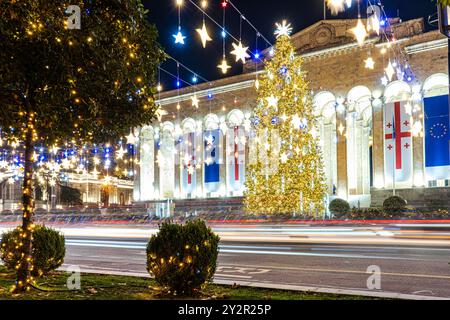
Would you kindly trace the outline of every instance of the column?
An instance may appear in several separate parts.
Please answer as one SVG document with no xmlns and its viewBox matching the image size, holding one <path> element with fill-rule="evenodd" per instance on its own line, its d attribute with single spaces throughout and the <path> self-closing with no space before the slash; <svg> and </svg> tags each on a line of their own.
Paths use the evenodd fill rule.
<svg viewBox="0 0 450 320">
<path fill-rule="evenodd" d="M 141 177 L 140 179 L 141 173 L 141 168 L 142 162 L 140 149 L 143 137 L 141 135 L 141 128 L 140 128 L 135 131 L 135 135 L 139 138 L 134 147 L 135 149 L 135 155 L 134 159 L 137 159 L 139 163 L 137 166 L 135 160 L 133 162 L 133 172 L 134 184 L 133 191 L 134 189 L 133 196 L 133 200 L 136 201 L 141 201 L 141 192 L 142 194 L 141 185 Z"/>
<path fill-rule="evenodd" d="M 372 148 L 373 166 L 374 188 L 385 188 L 384 165 L 384 128 L 383 111 L 383 107 L 382 103 L 375 104 L 374 102 L 373 107 L 373 144 Z"/>
<path fill-rule="evenodd" d="M 344 199 L 348 199 L 348 180 L 347 176 L 348 172 L 347 155 L 347 140 L 346 136 L 348 131 L 347 132 L 346 112 L 337 112 L 336 118 L 337 150 L 337 197 Z"/>
<path fill-rule="evenodd" d="M 362 131 L 363 132 L 362 139 L 362 186 L 363 184 L 362 194 L 370 194 L 370 158 L 369 154 L 370 140 L 370 131 L 371 131 L 370 127 L 366 126 L 365 126 Z"/>
<path fill-rule="evenodd" d="M 425 185 L 425 174 L 424 165 L 425 167 L 424 158 L 424 138 L 423 135 L 413 136 L 413 186 L 420 187 Z M 420 121 L 423 129 L 424 127 L 423 114 L 423 107 L 421 104 L 421 111 L 417 112 L 413 122 Z"/>
<path fill-rule="evenodd" d="M 204 163 L 203 158 L 204 156 L 203 152 L 204 148 L 203 125 L 201 121 L 198 121 L 197 124 L 196 137 L 195 135 L 196 143 L 196 157 L 197 161 L 196 172 L 196 190 L 195 194 L 196 198 L 204 198 Z"/>
<path fill-rule="evenodd" d="M 158 200 L 161 198 L 160 181 L 160 165 L 158 156 L 159 152 L 160 138 L 160 129 L 156 127 L 155 131 L 154 142 L 154 159 L 155 163 L 154 168 L 154 180 L 153 185 L 154 195 L 154 199 Z"/>
<path fill-rule="evenodd" d="M 220 183 L 221 185 L 219 193 L 220 193 L 222 197 L 224 197 L 228 196 L 227 177 L 228 164 L 227 161 L 227 134 L 226 130 L 224 133 L 221 129 L 221 136 L 219 148 L 220 150 Z"/>
<path fill-rule="evenodd" d="M 176 198 L 181 198 L 182 196 L 181 181 L 181 166 L 182 162 L 181 158 L 182 144 L 185 141 L 180 142 L 181 136 L 178 136 L 175 132 L 174 146 L 175 150 L 174 161 L 174 181 L 175 179 L 174 196 Z"/>
</svg>

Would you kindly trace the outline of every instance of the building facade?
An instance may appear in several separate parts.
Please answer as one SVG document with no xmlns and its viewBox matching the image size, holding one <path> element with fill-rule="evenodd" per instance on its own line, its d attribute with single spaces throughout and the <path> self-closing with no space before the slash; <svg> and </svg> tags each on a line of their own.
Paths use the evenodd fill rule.
<svg viewBox="0 0 450 320">
<path fill-rule="evenodd" d="M 315 111 L 318 121 L 328 192 L 327 200 L 337 197 L 348 200 L 355 207 L 380 206 L 383 200 L 394 193 L 402 195 L 412 204 L 419 205 L 431 202 L 445 207 L 450 197 L 450 169 L 442 165 L 435 172 L 426 162 L 428 134 L 448 141 L 448 125 L 427 127 L 426 103 L 428 98 L 439 97 L 448 98 L 448 73 L 447 40 L 436 31 L 426 32 L 423 19 L 402 22 L 397 19 L 392 21 L 391 33 L 395 38 L 394 48 L 387 48 L 387 43 L 382 37 L 372 36 L 360 47 L 348 31 L 355 27 L 357 20 L 331 20 L 321 21 L 292 36 L 297 52 L 304 57 L 304 66 L 313 96 Z M 252 151 L 251 123 L 252 111 L 257 104 L 257 92 L 254 84 L 264 67 L 250 60 L 245 66 L 242 74 L 197 86 L 176 91 L 163 92 L 158 102 L 166 113 L 161 122 L 138 129 L 140 166 L 137 173 L 134 188 L 134 202 L 178 201 L 182 206 L 210 199 L 239 203 L 244 190 L 246 164 Z M 413 76 L 398 75 L 386 86 L 380 81 L 390 60 L 394 60 L 393 52 L 398 52 L 407 57 Z M 375 63 L 374 69 L 367 69 L 364 62 L 370 55 Z M 193 96 L 199 99 L 199 108 L 192 102 Z"/>
</svg>

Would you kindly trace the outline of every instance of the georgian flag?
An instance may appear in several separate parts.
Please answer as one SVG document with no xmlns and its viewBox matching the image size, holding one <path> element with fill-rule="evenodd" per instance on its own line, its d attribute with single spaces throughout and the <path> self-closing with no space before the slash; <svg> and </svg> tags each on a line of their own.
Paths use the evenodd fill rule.
<svg viewBox="0 0 450 320">
<path fill-rule="evenodd" d="M 407 102 L 401 101 L 402 102 L 397 102 L 386 104 L 384 114 L 384 128 L 385 138 L 384 148 L 385 170 L 386 184 L 411 182 L 412 178 L 412 167 L 413 157 L 412 148 L 413 146 L 411 128 L 412 130 L 412 118 L 407 112 L 405 106 Z M 395 171 L 395 181 L 393 181 L 393 175 Z"/>
<path fill-rule="evenodd" d="M 196 171 L 197 161 L 196 156 L 196 152 L 195 133 L 188 133 L 183 136 L 183 140 L 181 148 L 182 154 L 181 160 L 182 168 L 182 191 L 185 195 L 194 193 L 196 189 L 196 178 L 197 176 Z"/>
<path fill-rule="evenodd" d="M 243 190 L 245 179 L 245 150 L 246 140 L 245 131 L 243 127 L 237 126 L 227 131 L 227 183 L 229 190 L 235 192 L 239 192 Z"/>
</svg>

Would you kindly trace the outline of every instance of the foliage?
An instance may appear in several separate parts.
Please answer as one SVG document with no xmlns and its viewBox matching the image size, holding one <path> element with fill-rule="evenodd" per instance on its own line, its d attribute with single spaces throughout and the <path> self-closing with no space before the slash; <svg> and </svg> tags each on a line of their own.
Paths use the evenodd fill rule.
<svg viewBox="0 0 450 320">
<path fill-rule="evenodd" d="M 337 198 L 337 199 L 332 200 L 329 205 L 329 211 L 334 215 L 338 217 L 338 218 L 346 214 L 349 214 L 350 212 L 350 206 L 348 202 L 342 199 Z"/>
<path fill-rule="evenodd" d="M 402 198 L 398 196 L 394 196 L 387 198 L 383 203 L 383 209 L 385 213 L 392 215 L 398 214 L 403 212 L 406 210 L 407 202 Z"/>
<path fill-rule="evenodd" d="M 148 22 L 142 0 L 126 0 L 118 1 L 102 0 L 92 1 L 74 0 L 69 3 L 53 0 L 29 0 L 25 1 L 0 1 L 0 127 L 8 139 L 22 141 L 24 146 L 23 212 L 22 239 L 16 250 L 21 252 L 22 259 L 17 268 L 18 278 L 16 292 L 24 292 L 31 281 L 29 263 L 32 259 L 33 207 L 33 182 L 35 145 L 40 143 L 49 147 L 60 145 L 71 147 L 81 147 L 87 144 L 112 142 L 126 135 L 131 128 L 150 123 L 155 119 L 156 106 L 154 96 L 155 92 L 157 67 L 163 59 L 163 52 L 156 40 L 157 34 L 156 28 Z M 69 30 L 67 9 L 69 5 L 79 6 L 81 10 L 81 30 Z"/>
<path fill-rule="evenodd" d="M 82 195 L 80 190 L 75 188 L 73 188 L 66 186 L 62 186 L 61 184 L 60 189 L 61 193 L 60 195 L 60 199 L 61 203 L 62 203 L 69 206 L 82 205 L 83 203 L 82 198 L 81 200 Z"/>
<path fill-rule="evenodd" d="M 167 289 L 172 293 L 181 294 L 191 294 L 199 290 L 206 282 L 210 281 L 215 273 L 218 253 L 219 237 L 213 233 L 211 229 L 201 220 L 190 221 L 183 225 L 166 222 L 161 225 L 158 234 L 153 236 L 150 240 L 147 247 L 147 269 L 149 273 L 153 275 L 160 286 Z"/>
<path fill-rule="evenodd" d="M 55 230 L 44 226 L 36 226 L 33 233 L 32 248 L 33 252 L 32 253 L 33 258 L 32 265 L 33 266 L 32 275 L 35 277 L 41 276 L 57 269 L 63 264 L 66 250 L 65 247 L 65 239 L 63 235 Z M 20 262 L 20 252 L 15 249 L 20 240 L 21 228 L 17 228 L 3 234 L 0 246 L 0 256 L 6 267 L 11 270 L 15 270 L 16 265 Z"/>
<path fill-rule="evenodd" d="M 322 156 L 319 144 L 312 101 L 306 75 L 302 67 L 303 61 L 301 57 L 296 55 L 294 46 L 289 36 L 283 35 L 278 38 L 275 48 L 275 54 L 267 63 L 265 67 L 266 72 L 259 78 L 260 85 L 258 91 L 258 104 L 254 110 L 252 120 L 254 135 L 252 142 L 255 146 L 255 152 L 250 155 L 250 159 L 247 169 L 245 198 L 244 202 L 246 212 L 253 213 L 260 213 L 273 215 L 280 214 L 289 214 L 314 215 L 318 212 L 324 212 L 324 197 L 326 190 L 324 179 Z"/>
<path fill-rule="evenodd" d="M 353 220 L 372 220 L 383 219 L 387 218 L 387 217 L 382 208 L 367 208 L 361 209 L 353 208 L 349 213 L 349 218 Z"/>
<path fill-rule="evenodd" d="M 437 0 L 438 4 L 441 4 L 445 6 L 450 6 L 450 0 Z"/>
</svg>

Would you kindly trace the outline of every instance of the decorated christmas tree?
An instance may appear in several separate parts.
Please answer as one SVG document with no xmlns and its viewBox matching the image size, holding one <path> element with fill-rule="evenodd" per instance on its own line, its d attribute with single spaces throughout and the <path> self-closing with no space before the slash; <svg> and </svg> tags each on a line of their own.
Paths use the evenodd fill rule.
<svg viewBox="0 0 450 320">
<path fill-rule="evenodd" d="M 283 22 L 275 33 L 278 37 L 273 56 L 266 64 L 264 75 L 257 81 L 258 95 L 258 105 L 255 109 L 252 121 L 253 127 L 251 141 L 250 161 L 247 172 L 245 199 L 245 208 L 248 213 L 316 215 L 324 212 L 324 198 L 326 189 L 325 185 L 321 152 L 318 142 L 318 138 L 311 96 L 302 66 L 302 58 L 296 54 L 289 35 L 291 30 L 290 26 Z"/>
</svg>

